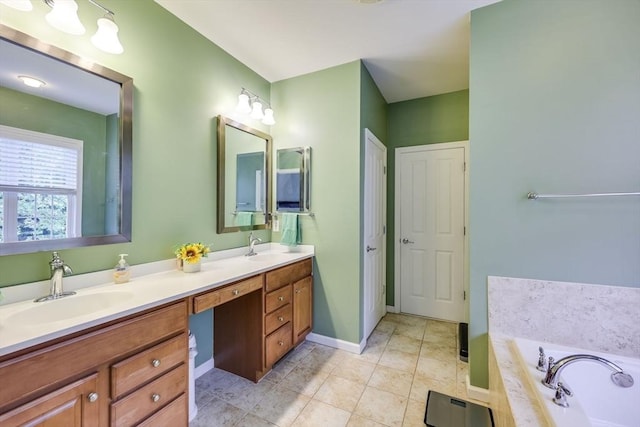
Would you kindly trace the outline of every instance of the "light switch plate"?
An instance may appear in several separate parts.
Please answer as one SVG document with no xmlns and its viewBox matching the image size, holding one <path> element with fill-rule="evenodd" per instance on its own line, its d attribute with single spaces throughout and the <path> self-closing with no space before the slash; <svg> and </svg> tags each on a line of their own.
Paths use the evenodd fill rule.
<svg viewBox="0 0 640 427">
<path fill-rule="evenodd" d="M 273 231 L 278 232 L 280 230 L 279 223 L 279 219 L 277 218 L 275 218 L 273 222 Z"/>
</svg>

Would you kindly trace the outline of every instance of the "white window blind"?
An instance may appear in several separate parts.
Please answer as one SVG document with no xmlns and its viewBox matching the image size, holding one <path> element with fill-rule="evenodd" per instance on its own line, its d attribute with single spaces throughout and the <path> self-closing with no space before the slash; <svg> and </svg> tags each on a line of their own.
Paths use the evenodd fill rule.
<svg viewBox="0 0 640 427">
<path fill-rule="evenodd" d="M 54 136 L 10 128 L 2 126 L 0 130 L 0 191 L 14 191 L 63 194 L 76 194 L 78 190 L 78 183 L 81 178 L 80 174 L 82 169 L 82 141 L 73 140 Z"/>
</svg>

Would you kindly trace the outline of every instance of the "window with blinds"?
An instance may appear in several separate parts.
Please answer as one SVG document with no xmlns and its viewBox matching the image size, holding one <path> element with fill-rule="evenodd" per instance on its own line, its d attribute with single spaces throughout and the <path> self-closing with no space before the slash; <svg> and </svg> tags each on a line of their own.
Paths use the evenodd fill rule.
<svg viewBox="0 0 640 427">
<path fill-rule="evenodd" d="M 68 138 L 4 126 L 0 126 L 0 228 L 0 241 L 9 242 L 79 237 L 81 228 L 82 166 L 83 141 Z"/>
</svg>

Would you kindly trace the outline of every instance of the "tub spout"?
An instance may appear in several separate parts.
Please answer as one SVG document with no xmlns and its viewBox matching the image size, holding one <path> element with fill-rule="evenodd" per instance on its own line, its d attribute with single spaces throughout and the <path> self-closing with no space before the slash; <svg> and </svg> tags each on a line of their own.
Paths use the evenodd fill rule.
<svg viewBox="0 0 640 427">
<path fill-rule="evenodd" d="M 610 375 L 613 383 L 621 387 L 630 387 L 633 385 L 634 381 L 632 376 L 626 373 L 616 364 L 608 360 L 598 356 L 586 354 L 577 354 L 573 355 L 567 356 L 555 362 L 550 357 L 549 364 L 545 377 L 542 381 L 544 385 L 555 390 L 558 388 L 558 382 L 560 375 L 564 368 L 573 363 L 580 361 L 591 361 L 596 362 L 607 367 L 614 372 Z"/>
</svg>

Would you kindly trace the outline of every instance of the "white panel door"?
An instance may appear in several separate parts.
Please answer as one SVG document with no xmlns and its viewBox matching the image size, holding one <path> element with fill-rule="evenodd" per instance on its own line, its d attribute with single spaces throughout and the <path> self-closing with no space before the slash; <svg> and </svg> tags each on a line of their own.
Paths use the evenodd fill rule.
<svg viewBox="0 0 640 427">
<path fill-rule="evenodd" d="M 368 337 L 384 314 L 386 310 L 386 282 L 385 278 L 386 248 L 385 242 L 386 216 L 386 148 L 369 130 L 365 128 L 365 163 L 364 200 L 364 240 L 363 244 L 364 254 L 364 317 L 364 338 Z"/>
<path fill-rule="evenodd" d="M 400 274 L 400 312 L 459 322 L 465 320 L 464 286 L 464 148 L 439 149 L 426 145 L 424 150 L 417 149 L 410 152 L 398 152 L 396 163 L 399 173 L 400 207 L 400 228 L 395 235 L 399 238 Z"/>
</svg>

